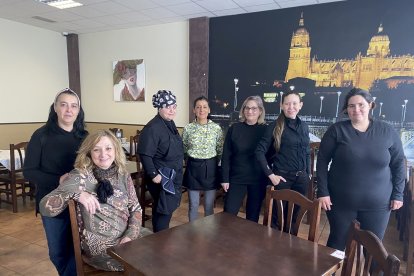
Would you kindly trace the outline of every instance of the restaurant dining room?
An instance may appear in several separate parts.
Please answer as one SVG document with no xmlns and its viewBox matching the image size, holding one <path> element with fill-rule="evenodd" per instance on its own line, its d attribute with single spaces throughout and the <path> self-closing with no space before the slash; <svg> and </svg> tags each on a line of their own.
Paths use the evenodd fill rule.
<svg viewBox="0 0 414 276">
<path fill-rule="evenodd" d="M 414 101 L 414 43 L 411 31 L 414 3 L 410 0 L 367 0 L 362 2 L 353 0 L 145 0 L 141 1 L 103 0 L 0 0 L 0 61 L 0 214 L 0 275 L 360 275 L 414 275 L 414 113 L 410 108 Z M 338 228 L 340 214 L 358 200 L 364 208 Z M 348 148 L 348 133 L 342 134 L 348 121 L 357 147 Z M 212 180 L 214 188 L 194 188 L 193 184 L 201 175 L 200 185 Z M 366 205 L 374 198 L 388 197 L 379 208 Z M 371 123 L 362 131 L 353 124 L 362 117 Z M 385 222 L 376 233 L 381 218 Z M 372 131 L 375 139 L 366 141 Z M 379 166 L 385 167 L 379 173 L 374 169 Z M 363 187 L 350 182 L 351 177 Z M 295 189 L 300 178 L 302 187 Z M 373 219 L 381 211 L 384 216 Z"/>
</svg>

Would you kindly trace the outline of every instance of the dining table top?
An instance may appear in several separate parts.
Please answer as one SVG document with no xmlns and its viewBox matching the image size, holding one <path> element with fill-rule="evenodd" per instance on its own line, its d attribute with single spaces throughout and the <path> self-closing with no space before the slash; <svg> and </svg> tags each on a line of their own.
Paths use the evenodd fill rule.
<svg viewBox="0 0 414 276">
<path fill-rule="evenodd" d="M 3 150 L 0 150 L 0 164 L 2 165 L 9 170 L 11 169 L 10 160 L 10 151 L 9 149 L 5 150 L 1 149 Z M 17 153 L 17 151 L 15 151 L 15 167 L 16 169 L 20 169 L 21 168 L 21 164 L 19 156 Z M 26 157 L 25 156 L 24 154 L 25 154 L 24 150 L 22 150 L 22 158 Z"/>
<path fill-rule="evenodd" d="M 330 275 L 339 268 L 342 260 L 333 254 L 336 250 L 241 218 L 227 213 L 218 213 L 123 244 L 108 248 L 108 254 L 122 263 L 125 267 L 125 275 L 298 275 Z"/>
</svg>

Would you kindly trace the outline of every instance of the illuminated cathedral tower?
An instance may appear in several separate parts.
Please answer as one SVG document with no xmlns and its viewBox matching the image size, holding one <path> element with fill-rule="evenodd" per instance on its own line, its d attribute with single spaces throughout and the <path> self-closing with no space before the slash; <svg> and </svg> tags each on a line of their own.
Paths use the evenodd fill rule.
<svg viewBox="0 0 414 276">
<path fill-rule="evenodd" d="M 316 57 L 310 58 L 311 49 L 309 32 L 305 29 L 304 24 L 303 13 L 299 22 L 299 26 L 292 36 L 288 66 L 285 78 L 286 83 L 291 79 L 299 77 L 314 80 L 317 87 L 349 87 L 353 86 L 365 89 L 370 89 L 375 81 L 380 80 L 387 80 L 388 88 L 394 88 L 401 82 L 408 81 L 412 82 L 414 77 L 414 56 L 410 54 L 395 56 L 391 56 L 390 45 L 390 40 L 387 34 L 385 34 L 381 23 L 376 35 L 372 36 L 365 56 L 360 51 L 354 59 L 318 60 Z"/>
<path fill-rule="evenodd" d="M 304 25 L 303 12 L 299 22 L 299 28 L 293 33 L 291 42 L 289 62 L 288 65 L 288 69 L 286 74 L 285 81 L 297 77 L 308 77 L 310 72 L 310 55 L 311 51 L 310 42 L 310 38 L 309 34 Z"/>
</svg>

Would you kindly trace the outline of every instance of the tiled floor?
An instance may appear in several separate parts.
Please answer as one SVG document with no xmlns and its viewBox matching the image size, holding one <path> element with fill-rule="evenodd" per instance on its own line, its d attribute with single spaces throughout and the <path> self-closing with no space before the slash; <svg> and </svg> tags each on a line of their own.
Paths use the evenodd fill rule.
<svg viewBox="0 0 414 276">
<path fill-rule="evenodd" d="M 12 213 L 10 205 L 2 204 L 0 208 L 0 276 L 7 275 L 30 275 L 34 276 L 39 275 L 45 276 L 50 275 L 57 275 L 55 268 L 49 260 L 48 255 L 47 244 L 40 218 L 34 216 L 34 202 L 30 202 L 25 205 L 19 204 L 19 213 Z M 398 239 L 398 233 L 396 229 L 394 216 L 393 215 L 388 228 L 384 243 L 389 252 L 396 254 L 402 261 L 402 244 Z M 171 225 L 173 227 L 188 222 L 187 212 L 188 208 L 188 201 L 186 192 L 183 196 L 183 201 L 180 208 L 174 213 Z M 329 232 L 329 224 L 324 213 L 321 218 L 320 229 L 318 233 L 318 242 L 325 245 Z M 222 212 L 222 203 L 220 199 L 216 205 L 215 212 Z M 405 275 L 405 270 L 406 262 L 401 263 L 400 275 Z M 302 225 L 300 233 L 306 233 L 306 225 Z M 151 222 L 147 220 L 146 226 L 151 229 Z M 202 215 L 202 206 L 199 211 Z M 238 215 L 243 216 L 244 212 Z"/>
</svg>

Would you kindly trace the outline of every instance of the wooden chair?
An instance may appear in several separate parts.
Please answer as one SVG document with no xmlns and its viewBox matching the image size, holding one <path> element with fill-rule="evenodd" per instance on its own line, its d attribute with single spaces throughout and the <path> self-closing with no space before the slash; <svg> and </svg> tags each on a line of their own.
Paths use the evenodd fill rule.
<svg viewBox="0 0 414 276">
<path fill-rule="evenodd" d="M 400 261 L 395 255 L 388 254 L 381 241 L 376 235 L 369 231 L 363 230 L 360 229 L 360 225 L 358 221 L 354 220 L 351 225 L 348 236 L 345 252 L 345 256 L 341 276 L 361 275 L 365 276 L 370 275 L 375 276 L 373 275 L 397 276 L 399 271 Z M 354 264 L 354 260 L 356 261 L 355 272 L 353 272 Z M 371 268 L 373 260 L 376 266 Z M 362 255 L 365 256 L 363 262 Z M 354 259 L 356 254 L 356 260 Z M 361 270 L 363 265 L 363 270 Z M 379 273 L 383 272 L 383 274 Z"/>
<path fill-rule="evenodd" d="M 136 173 L 131 174 L 131 177 L 134 179 L 137 196 L 142 209 L 142 226 L 145 227 L 145 221 L 150 220 L 152 215 L 146 214 L 146 208 L 152 208 L 153 206 L 153 200 L 147 189 L 146 185 L 146 181 L 148 181 L 148 180 L 145 175 L 145 173 L 143 169 L 139 169 Z M 139 161 L 135 161 L 137 162 L 137 169 L 142 167 Z"/>
<path fill-rule="evenodd" d="M 130 147 L 128 160 L 132 161 L 136 160 L 137 156 L 137 151 L 139 140 L 139 138 L 140 134 L 138 129 L 136 136 L 130 136 Z"/>
<path fill-rule="evenodd" d="M 91 266 L 84 262 L 82 254 L 80 233 L 79 229 L 79 225 L 82 219 L 78 214 L 77 209 L 79 208 L 77 202 L 72 199 L 68 201 L 68 207 L 69 209 L 71 226 L 75 257 L 77 276 L 92 275 L 121 275 L 123 272 L 114 272 L 99 270 Z"/>
<path fill-rule="evenodd" d="M 6 195 L 6 199 L 0 199 L 0 203 L 4 202 L 12 205 L 12 208 L 14 213 L 18 212 L 17 203 L 17 197 L 22 197 L 25 204 L 26 200 L 26 195 L 28 195 L 25 188 L 29 188 L 29 182 L 24 178 L 23 173 L 24 157 L 24 153 L 27 148 L 28 142 L 23 142 L 16 144 L 10 144 L 10 169 L 5 173 L 0 174 L 0 194 L 2 193 Z M 16 169 L 15 162 L 16 158 L 20 162 L 21 166 L 19 169 Z M 17 193 L 20 189 L 21 193 Z"/>
<path fill-rule="evenodd" d="M 146 183 L 147 179 L 140 160 L 138 152 L 137 153 L 138 148 L 139 136 L 140 132 L 141 131 L 137 130 L 137 135 L 130 137 L 130 160 L 136 162 L 137 172 L 130 175 L 135 181 L 135 186 L 137 193 L 138 198 L 142 209 L 142 226 L 145 227 L 145 221 L 152 219 L 150 215 L 146 214 L 146 207 L 153 208 L 153 201 L 151 196 L 147 190 Z"/>
<path fill-rule="evenodd" d="M 301 194 L 295 191 L 287 189 L 283 190 L 275 190 L 273 186 L 269 186 L 267 189 L 265 203 L 265 210 L 263 224 L 271 228 L 271 223 L 273 206 L 273 202 L 276 201 L 278 213 L 278 217 L 280 228 L 281 230 L 286 229 L 288 233 L 297 236 L 300 224 L 307 212 L 310 213 L 308 240 L 314 242 L 315 240 L 316 233 L 319 228 L 321 209 L 320 202 L 317 200 L 312 201 Z M 292 225 L 293 210 L 296 205 L 299 208 L 296 222 Z M 283 201 L 287 201 L 287 222 L 284 221 L 283 208 Z"/>
<path fill-rule="evenodd" d="M 315 197 L 317 183 L 316 180 L 316 167 L 317 155 L 319 150 L 320 144 L 320 142 L 314 142 L 310 143 L 310 147 L 311 167 L 311 172 L 312 176 L 308 189 L 307 195 L 310 200 L 313 200 Z"/>
<path fill-rule="evenodd" d="M 403 238 L 404 250 L 403 259 L 407 261 L 406 275 L 411 275 L 413 270 L 414 254 L 414 190 L 414 169 L 412 166 L 409 171 L 410 172 L 409 181 L 407 182 L 406 189 L 404 197 L 404 206 L 403 204 L 404 212 L 404 219 L 403 217 L 404 222 L 402 232 L 403 230 Z"/>
</svg>

